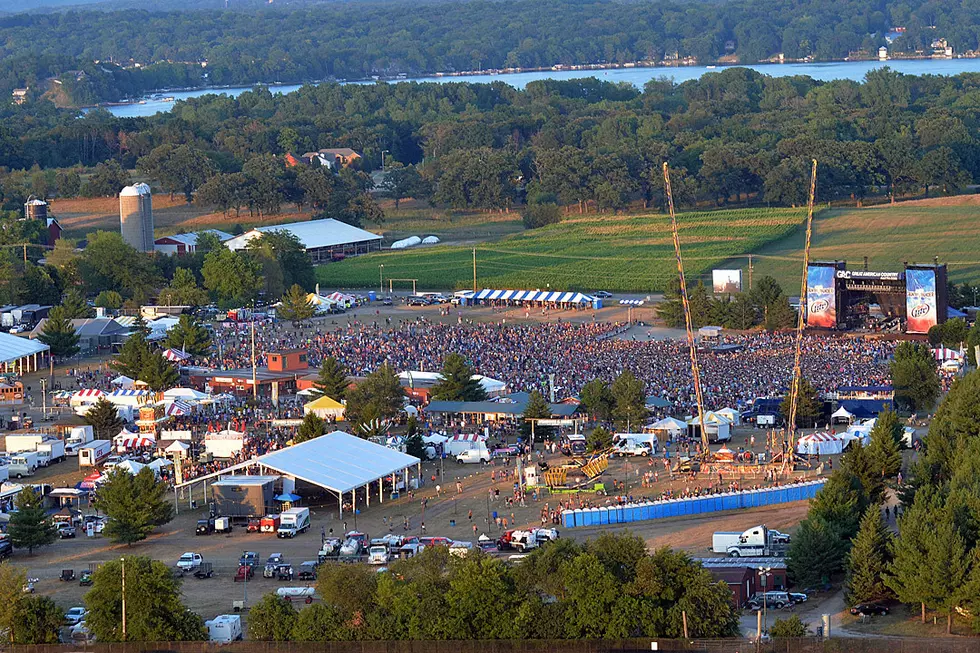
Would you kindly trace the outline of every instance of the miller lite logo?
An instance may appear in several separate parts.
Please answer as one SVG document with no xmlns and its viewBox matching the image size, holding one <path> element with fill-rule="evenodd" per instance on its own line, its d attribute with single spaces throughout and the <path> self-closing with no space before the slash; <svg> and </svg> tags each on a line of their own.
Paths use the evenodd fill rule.
<svg viewBox="0 0 980 653">
<path fill-rule="evenodd" d="M 826 300 L 820 299 L 822 300 L 817 300 L 811 303 L 810 307 L 810 311 L 814 313 L 819 313 L 827 311 L 829 307 L 829 302 Z"/>
<path fill-rule="evenodd" d="M 922 317 L 926 315 L 930 312 L 931 307 L 927 304 L 919 304 L 913 308 L 909 316 L 913 318 L 918 318 Z"/>
</svg>

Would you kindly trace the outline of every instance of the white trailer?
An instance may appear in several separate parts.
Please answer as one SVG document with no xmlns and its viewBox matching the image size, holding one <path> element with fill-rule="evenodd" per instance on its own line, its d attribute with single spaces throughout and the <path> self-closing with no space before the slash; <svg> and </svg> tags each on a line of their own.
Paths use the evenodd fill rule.
<svg viewBox="0 0 980 653">
<path fill-rule="evenodd" d="M 205 625 L 208 631 L 210 641 L 215 642 L 226 643 L 242 639 L 243 637 L 241 619 L 239 615 L 218 615 L 212 620 L 205 621 Z"/>
<path fill-rule="evenodd" d="M 11 434 L 6 436 L 5 441 L 6 451 L 11 454 L 15 453 L 36 451 L 39 444 L 44 441 L 46 435 L 39 433 L 32 433 L 28 434 Z"/>
<path fill-rule="evenodd" d="M 728 554 L 730 547 L 738 545 L 742 533 L 738 532 L 714 532 L 712 539 L 712 551 L 715 553 Z"/>
<path fill-rule="evenodd" d="M 769 529 L 764 525 L 759 525 L 745 531 L 737 536 L 737 541 L 729 545 L 725 551 L 719 551 L 714 539 L 721 535 L 723 539 L 732 533 L 715 533 L 713 539 L 713 550 L 719 553 L 723 552 L 732 557 L 784 556 L 791 540 L 789 535 Z"/>
<path fill-rule="evenodd" d="M 78 449 L 80 467 L 94 467 L 98 465 L 112 453 L 112 442 L 108 440 L 95 440 L 86 444 Z"/>
</svg>

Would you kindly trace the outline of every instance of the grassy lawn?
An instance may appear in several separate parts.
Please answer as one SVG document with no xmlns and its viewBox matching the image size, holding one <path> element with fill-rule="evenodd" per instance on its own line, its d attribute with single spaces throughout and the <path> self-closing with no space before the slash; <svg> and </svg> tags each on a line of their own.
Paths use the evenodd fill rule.
<svg viewBox="0 0 980 653">
<path fill-rule="evenodd" d="M 940 256 L 940 261 L 949 263 L 950 279 L 957 283 L 980 280 L 980 230 L 976 227 L 980 219 L 980 206 L 970 200 L 976 196 L 965 196 L 962 202 L 952 202 L 962 198 L 945 198 L 935 201 L 910 202 L 871 208 L 854 208 L 824 211 L 814 218 L 810 260 L 846 260 L 850 268 L 859 269 L 863 264 L 863 257 L 867 256 L 870 270 L 901 271 L 904 262 L 931 263 L 933 256 Z M 782 284 L 787 293 L 795 296 L 799 291 L 805 231 L 801 225 L 785 237 L 768 243 L 755 250 L 753 262 L 755 280 L 764 275 L 772 275 Z M 734 266 L 745 267 L 747 260 L 742 257 L 731 261 Z"/>
<path fill-rule="evenodd" d="M 381 264 L 385 265 L 384 278 L 418 278 L 420 288 L 464 288 L 472 286 L 472 247 L 477 247 L 478 285 L 485 287 L 542 288 L 646 292 L 661 291 L 676 272 L 669 217 L 660 214 L 571 216 L 560 224 L 507 236 L 493 242 L 471 245 L 421 247 L 402 251 L 386 251 L 320 267 L 317 274 L 321 284 L 333 287 L 375 287 L 378 283 Z M 745 209 L 741 210 L 684 213 L 678 217 L 686 271 L 691 279 L 706 275 L 721 262 L 791 233 L 804 218 L 803 210 L 779 209 Z"/>
</svg>

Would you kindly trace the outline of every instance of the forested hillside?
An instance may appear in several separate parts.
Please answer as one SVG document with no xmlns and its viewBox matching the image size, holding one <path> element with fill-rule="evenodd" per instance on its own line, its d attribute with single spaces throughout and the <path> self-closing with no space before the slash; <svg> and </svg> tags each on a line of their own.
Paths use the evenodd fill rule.
<svg viewBox="0 0 980 653">
<path fill-rule="evenodd" d="M 503 0 L 435 3 L 334 3 L 185 11 L 72 11 L 0 17 L 0 94 L 25 85 L 44 89 L 47 77 L 58 77 L 75 103 L 111 100 L 161 87 L 288 82 L 500 68 L 664 60 L 665 56 L 694 57 L 706 63 L 731 54 L 744 63 L 754 63 L 782 52 L 787 58 L 841 59 L 860 49 L 871 55 L 893 26 L 907 29 L 891 46 L 893 52 L 931 51 L 932 40 L 942 37 L 958 52 L 978 49 L 980 14 L 964 3 L 915 0 L 734 0 L 730 2 L 615 2 L 607 0 Z"/>
</svg>

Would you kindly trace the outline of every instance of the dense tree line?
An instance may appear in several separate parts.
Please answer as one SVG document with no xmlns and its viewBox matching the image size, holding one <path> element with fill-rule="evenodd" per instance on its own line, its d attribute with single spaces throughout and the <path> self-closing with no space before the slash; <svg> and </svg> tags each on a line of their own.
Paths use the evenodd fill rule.
<svg viewBox="0 0 980 653">
<path fill-rule="evenodd" d="M 281 205 L 299 201 L 336 216 L 353 213 L 370 220 L 377 212 L 357 193 L 367 182 L 352 170 L 328 179 L 312 177 L 316 169 L 283 169 L 282 156 L 325 147 L 351 147 L 363 155 L 363 169 L 380 168 L 382 151 L 396 175 L 383 189 L 394 198 L 412 196 L 454 208 L 501 209 L 527 204 L 539 207 L 527 215 L 529 227 L 554 221 L 553 203 L 571 210 L 619 210 L 638 203 L 663 207 L 662 162 L 670 163 L 676 204 L 760 202 L 782 205 L 804 204 L 810 157 L 818 158 L 818 201 L 875 195 L 955 192 L 980 175 L 976 144 L 980 127 L 974 110 L 977 75 L 913 77 L 882 69 L 871 72 L 863 83 L 847 81 L 819 82 L 807 77 L 775 78 L 737 67 L 680 84 L 651 80 L 643 90 L 593 79 L 533 82 L 522 91 L 501 83 L 322 85 L 279 96 L 260 88 L 237 97 L 209 96 L 179 103 L 172 112 L 148 118 L 121 119 L 99 110 L 80 117 L 40 105 L 0 108 L 0 156 L 14 172 L 0 175 L 5 209 L 17 209 L 28 194 L 113 194 L 129 168 L 153 171 L 163 189 L 184 194 L 204 191 L 202 201 L 223 209 L 275 212 Z M 69 166 L 97 166 L 88 177 Z M 333 186 L 340 182 L 347 188 L 339 194 Z"/>
<path fill-rule="evenodd" d="M 43 90 L 49 77 L 59 78 L 63 91 L 74 101 L 112 100 L 163 87 L 289 82 L 480 69 L 664 60 L 665 56 L 694 57 L 705 63 L 733 54 L 743 63 L 754 63 L 782 52 L 788 58 L 842 59 L 858 49 L 872 54 L 892 26 L 905 26 L 906 32 L 890 46 L 894 51 L 931 51 L 930 42 L 942 36 L 958 51 L 978 49 L 978 16 L 969 6 L 955 3 L 885 0 L 878 2 L 807 0 L 633 3 L 587 0 L 581 2 L 505 0 L 496 2 L 396 3 L 328 3 L 231 11 L 136 11 L 104 12 L 85 10 L 8 17 L 0 20 L 0 94 L 27 85 Z"/>
</svg>

